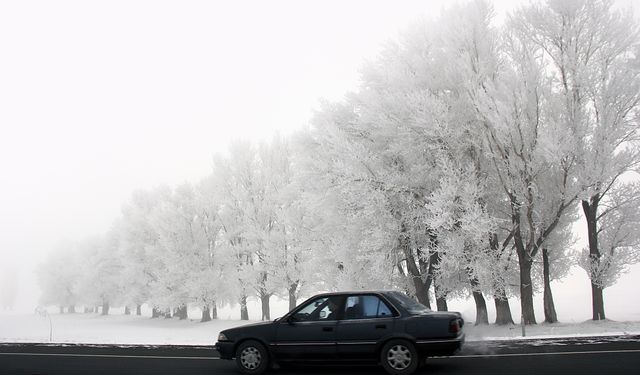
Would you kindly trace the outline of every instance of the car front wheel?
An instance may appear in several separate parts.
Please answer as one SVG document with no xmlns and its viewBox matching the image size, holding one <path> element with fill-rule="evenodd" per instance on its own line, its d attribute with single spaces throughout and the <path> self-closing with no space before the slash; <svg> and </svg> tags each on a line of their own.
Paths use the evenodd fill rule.
<svg viewBox="0 0 640 375">
<path fill-rule="evenodd" d="M 389 374 L 396 375 L 406 375 L 414 373 L 418 367 L 420 360 L 414 345 L 410 341 L 399 339 L 395 339 L 386 343 L 382 349 L 380 361 L 383 367 Z"/>
<path fill-rule="evenodd" d="M 236 364 L 241 371 L 246 374 L 257 375 L 262 374 L 267 370 L 269 363 L 269 357 L 266 348 L 260 342 L 253 340 L 249 340 L 240 344 L 236 351 Z"/>
</svg>

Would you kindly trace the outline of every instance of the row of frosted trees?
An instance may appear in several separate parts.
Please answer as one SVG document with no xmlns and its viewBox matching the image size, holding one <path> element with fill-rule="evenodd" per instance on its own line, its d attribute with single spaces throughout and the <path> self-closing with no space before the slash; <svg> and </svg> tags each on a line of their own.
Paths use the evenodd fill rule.
<svg viewBox="0 0 640 375">
<path fill-rule="evenodd" d="M 240 306 L 242 319 L 248 319 L 247 299 L 260 300 L 263 319 L 270 319 L 270 298 L 275 295 L 287 298 L 293 307 L 300 297 L 320 290 L 402 288 L 426 305 L 445 311 L 451 298 L 472 297 L 476 306 L 476 324 L 488 323 L 487 298 L 495 302 L 497 324 L 513 323 L 508 298 L 519 298 L 525 324 L 536 324 L 533 294 L 543 293 L 544 321 L 557 322 L 550 281 L 561 278 L 576 264 L 585 269 L 592 288 L 593 320 L 605 319 L 603 289 L 613 284 L 628 265 L 640 261 L 640 200 L 637 170 L 640 159 L 637 133 L 640 96 L 639 29 L 631 14 L 615 10 L 609 0 L 535 2 L 508 15 L 503 25 L 495 26 L 490 3 L 479 1 L 446 10 L 436 22 L 415 24 L 382 51 L 379 57 L 363 67 L 360 88 L 338 103 L 324 103 L 307 128 L 294 135 L 258 145 L 238 142 L 215 160 L 212 174 L 198 184 L 136 192 L 124 207 L 122 216 L 105 236 L 64 245 L 41 268 L 45 303 L 99 305 L 154 306 L 154 316 L 171 311 L 185 317 L 187 305 L 201 308 L 204 320 L 216 317 L 216 306 L 231 304 Z M 587 236 L 585 249 L 575 249 L 575 229 L 583 226 Z"/>
</svg>

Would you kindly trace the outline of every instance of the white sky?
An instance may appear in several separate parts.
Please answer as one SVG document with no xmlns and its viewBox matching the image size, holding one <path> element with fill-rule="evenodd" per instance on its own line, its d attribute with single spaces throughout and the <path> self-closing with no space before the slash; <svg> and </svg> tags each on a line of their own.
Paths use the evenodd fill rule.
<svg viewBox="0 0 640 375">
<path fill-rule="evenodd" d="M 376 1 L 372 0 L 260 1 L 23 1 L 0 1 L 0 273 L 10 269 L 21 271 L 22 292 L 30 295 L 21 299 L 21 306 L 31 310 L 34 303 L 33 267 L 62 239 L 76 239 L 106 231 L 133 190 L 164 184 L 174 185 L 186 181 L 195 182 L 209 173 L 213 153 L 224 151 L 231 138 L 267 139 L 277 131 L 285 133 L 304 125 L 321 97 L 336 101 L 358 84 L 358 70 L 364 60 L 374 58 L 381 45 L 421 15 L 433 18 L 447 1 Z M 493 1 L 499 15 L 522 1 Z"/>
</svg>

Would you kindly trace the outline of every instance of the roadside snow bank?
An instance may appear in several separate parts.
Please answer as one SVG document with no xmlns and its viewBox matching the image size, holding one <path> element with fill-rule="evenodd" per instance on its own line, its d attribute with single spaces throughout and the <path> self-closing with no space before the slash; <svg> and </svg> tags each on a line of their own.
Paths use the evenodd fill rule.
<svg viewBox="0 0 640 375">
<path fill-rule="evenodd" d="M 640 334 L 640 322 L 635 321 L 631 322 L 621 322 L 609 320 L 599 321 L 588 320 L 580 323 L 556 323 L 552 324 L 544 323 L 525 327 L 525 338 L 545 338 L 568 337 L 605 336 L 614 335 L 627 335 Z M 509 325 L 505 326 L 489 325 L 474 326 L 472 322 L 464 327 L 467 339 L 468 341 L 495 340 L 522 339 L 522 325 Z"/>
</svg>

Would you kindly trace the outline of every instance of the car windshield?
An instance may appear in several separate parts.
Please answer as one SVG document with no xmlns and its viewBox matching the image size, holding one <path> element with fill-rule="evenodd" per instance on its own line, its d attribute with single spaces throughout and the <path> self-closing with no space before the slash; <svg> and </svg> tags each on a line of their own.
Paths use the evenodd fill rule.
<svg viewBox="0 0 640 375">
<path fill-rule="evenodd" d="M 419 313 L 424 312 L 431 311 L 429 308 L 416 301 L 410 297 L 403 293 L 399 292 L 391 292 L 391 294 L 400 304 L 404 309 L 412 313 Z"/>
</svg>

